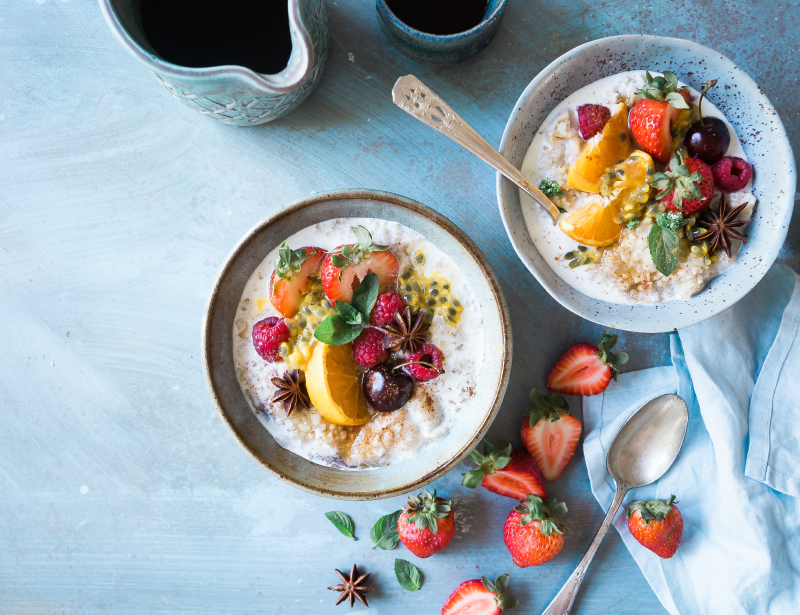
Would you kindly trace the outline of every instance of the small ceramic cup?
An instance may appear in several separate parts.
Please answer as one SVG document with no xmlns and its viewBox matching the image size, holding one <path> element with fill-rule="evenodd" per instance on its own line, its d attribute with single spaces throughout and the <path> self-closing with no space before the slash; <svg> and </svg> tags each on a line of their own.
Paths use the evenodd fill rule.
<svg viewBox="0 0 800 615">
<path fill-rule="evenodd" d="M 437 65 L 446 65 L 458 63 L 473 57 L 487 47 L 498 31 L 506 8 L 507 0 L 490 0 L 483 20 L 470 30 L 450 35 L 438 35 L 426 33 L 410 27 L 398 19 L 388 6 L 385 0 L 377 0 L 376 5 L 380 27 L 393 46 L 404 55 L 418 62 Z"/>
</svg>

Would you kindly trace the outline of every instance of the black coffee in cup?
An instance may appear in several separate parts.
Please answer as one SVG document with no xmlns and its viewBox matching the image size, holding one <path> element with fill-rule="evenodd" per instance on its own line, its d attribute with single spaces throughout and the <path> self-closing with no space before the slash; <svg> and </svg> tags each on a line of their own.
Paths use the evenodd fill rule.
<svg viewBox="0 0 800 615">
<path fill-rule="evenodd" d="M 466 31 L 476 26 L 483 20 L 488 4 L 488 0 L 385 0 L 388 6 L 398 19 L 410 27 L 423 32 L 438 35 L 448 35 Z"/>
</svg>

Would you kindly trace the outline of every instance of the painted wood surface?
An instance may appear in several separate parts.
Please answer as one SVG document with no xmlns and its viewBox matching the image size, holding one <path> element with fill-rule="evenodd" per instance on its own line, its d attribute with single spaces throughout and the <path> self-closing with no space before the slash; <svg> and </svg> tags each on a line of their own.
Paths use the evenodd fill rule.
<svg viewBox="0 0 800 615">
<path fill-rule="evenodd" d="M 271 478 L 242 451 L 217 418 L 205 390 L 200 367 L 200 318 L 210 283 L 224 255 L 249 226 L 288 202 L 316 191 L 349 187 L 378 188 L 416 198 L 446 214 L 474 238 L 500 276 L 512 313 L 515 359 L 509 391 L 489 439 L 519 444 L 519 416 L 531 386 L 542 386 L 550 365 L 570 343 L 598 338 L 601 329 L 566 312 L 539 287 L 512 253 L 497 212 L 492 171 L 392 106 L 389 91 L 397 76 L 413 72 L 445 98 L 492 143 L 497 143 L 515 99 L 534 75 L 559 54 L 587 40 L 620 33 L 654 33 L 689 38 L 720 50 L 750 73 L 776 105 L 796 147 L 800 141 L 797 95 L 798 1 L 653 0 L 649 3 L 512 0 L 500 33 L 484 54 L 450 69 L 420 66 L 398 55 L 382 37 L 370 0 L 330 0 L 331 55 L 320 86 L 299 109 L 276 123 L 250 130 L 219 125 L 183 107 L 113 39 L 92 0 L 7 0 L 0 4 L 0 377 L 0 613 L 343 613 L 326 587 L 336 582 L 333 568 L 347 569 L 355 562 L 374 573 L 369 614 L 436 613 L 451 590 L 464 579 L 510 572 L 521 613 L 539 613 L 570 573 L 601 520 L 580 454 L 551 492 L 570 504 L 568 545 L 555 561 L 538 569 L 516 570 L 502 544 L 501 527 L 513 501 L 460 488 L 458 470 L 434 485 L 456 502 L 459 531 L 449 549 L 421 562 L 401 548 L 392 553 L 369 549 L 368 529 L 379 516 L 398 508 L 403 500 L 343 504 L 306 495 Z M 664 613 L 616 534 L 610 533 L 600 550 L 578 600 L 577 613 Z M 667 336 L 622 334 L 620 344 L 632 357 L 628 370 L 666 363 Z M 395 556 L 416 561 L 426 577 L 423 590 L 411 594 L 400 588 L 392 573 Z M 321 513 L 338 508 L 356 520 L 358 542 L 341 537 Z M 780 259 L 797 266 L 798 224 L 796 215 Z"/>
</svg>

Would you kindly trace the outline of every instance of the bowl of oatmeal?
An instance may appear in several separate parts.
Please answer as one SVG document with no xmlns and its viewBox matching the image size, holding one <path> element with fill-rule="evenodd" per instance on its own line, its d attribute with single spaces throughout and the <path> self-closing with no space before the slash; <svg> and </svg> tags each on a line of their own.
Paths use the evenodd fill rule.
<svg viewBox="0 0 800 615">
<path fill-rule="evenodd" d="M 420 203 L 389 193 L 347 190 L 320 194 L 297 202 L 257 224 L 240 241 L 223 264 L 209 298 L 203 325 L 205 375 L 210 393 L 224 421 L 251 456 L 273 474 L 299 488 L 328 497 L 348 499 L 377 499 L 408 492 L 427 484 L 461 461 L 478 444 L 499 409 L 507 385 L 511 356 L 511 335 L 507 308 L 495 276 L 477 247 L 449 220 Z"/>
<path fill-rule="evenodd" d="M 695 324 L 729 307 L 754 287 L 774 261 L 784 241 L 792 211 L 796 173 L 792 151 L 777 112 L 751 78 L 724 56 L 690 41 L 653 36 L 623 35 L 586 43 L 557 59 L 537 76 L 521 95 L 507 124 L 499 151 L 545 191 L 562 212 L 556 225 L 528 197 L 499 175 L 497 181 L 498 201 L 505 228 L 517 254 L 539 282 L 560 304 L 588 319 L 610 327 L 643 332 L 663 332 Z"/>
</svg>

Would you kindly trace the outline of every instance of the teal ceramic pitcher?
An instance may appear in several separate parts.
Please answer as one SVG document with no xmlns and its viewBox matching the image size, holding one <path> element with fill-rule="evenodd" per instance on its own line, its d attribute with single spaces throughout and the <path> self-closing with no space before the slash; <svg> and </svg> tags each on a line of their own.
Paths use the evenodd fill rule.
<svg viewBox="0 0 800 615">
<path fill-rule="evenodd" d="M 261 74 L 245 67 L 232 65 L 203 68 L 191 68 L 170 63 L 161 58 L 149 42 L 143 31 L 140 10 L 140 0 L 99 0 L 101 11 L 116 36 L 133 55 L 154 72 L 157 77 L 178 100 L 202 114 L 227 124 L 246 126 L 266 123 L 284 115 L 299 105 L 315 87 L 320 78 L 328 51 L 327 34 L 327 23 L 324 0 L 287 0 L 292 48 L 290 59 L 285 69 L 274 75 Z"/>
</svg>

